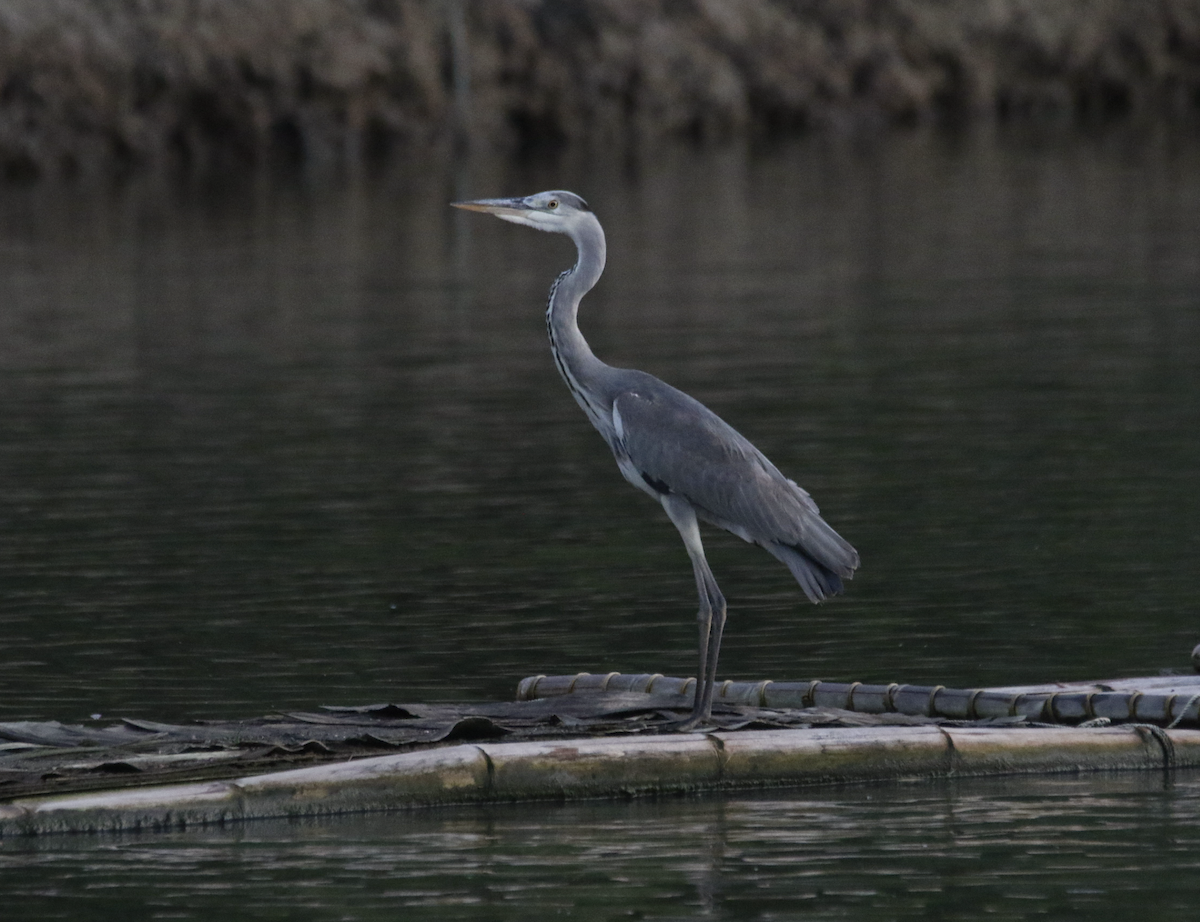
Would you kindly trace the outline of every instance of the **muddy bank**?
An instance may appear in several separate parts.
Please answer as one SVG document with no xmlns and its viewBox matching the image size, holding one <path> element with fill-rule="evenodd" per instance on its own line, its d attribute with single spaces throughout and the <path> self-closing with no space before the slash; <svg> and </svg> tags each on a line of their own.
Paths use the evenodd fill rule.
<svg viewBox="0 0 1200 922">
<path fill-rule="evenodd" d="M 241 168 L 278 161 L 297 163 L 381 160 L 401 150 L 465 141 L 482 149 L 512 150 L 539 144 L 622 143 L 671 137 L 705 140 L 877 127 L 1038 119 L 1072 122 L 1138 118 L 1200 122 L 1200 0 L 627 0 L 105 0 L 6 0 L 0 7 L 0 170 L 10 179 L 139 168 Z"/>
</svg>

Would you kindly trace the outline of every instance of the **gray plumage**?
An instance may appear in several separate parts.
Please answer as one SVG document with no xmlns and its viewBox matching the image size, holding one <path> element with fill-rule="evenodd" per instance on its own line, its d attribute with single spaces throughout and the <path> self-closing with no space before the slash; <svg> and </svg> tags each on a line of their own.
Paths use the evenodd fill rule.
<svg viewBox="0 0 1200 922">
<path fill-rule="evenodd" d="M 840 592 L 859 564 L 858 553 L 825 522 L 809 494 L 785 476 L 743 436 L 696 400 L 645 372 L 611 367 L 596 358 L 579 330 L 576 311 L 583 296 L 594 286 L 605 266 L 605 233 L 584 200 L 569 192 L 553 191 L 522 198 L 455 203 L 456 207 L 489 213 L 508 221 L 570 236 L 579 250 L 576 266 L 559 275 L 551 289 L 547 311 L 547 326 L 557 367 L 573 396 L 609 446 L 626 480 L 658 500 L 679 531 L 692 561 L 699 599 L 700 652 L 693 712 L 684 726 L 693 727 L 709 719 L 720 643 L 726 616 L 725 601 L 704 557 L 696 519 L 711 523 L 764 548 L 787 566 L 811 602 L 817 602 Z"/>
</svg>

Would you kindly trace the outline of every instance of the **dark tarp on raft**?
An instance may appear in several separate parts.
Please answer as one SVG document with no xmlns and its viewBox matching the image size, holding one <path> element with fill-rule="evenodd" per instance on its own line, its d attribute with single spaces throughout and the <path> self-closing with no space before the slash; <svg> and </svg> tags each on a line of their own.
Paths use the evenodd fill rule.
<svg viewBox="0 0 1200 922">
<path fill-rule="evenodd" d="M 689 702 L 676 695 L 627 694 L 474 705 L 385 704 L 359 707 L 328 707 L 317 713 L 290 713 L 242 721 L 202 721 L 181 726 L 131 718 L 106 726 L 35 722 L 0 723 L 0 801 L 41 794 L 76 792 L 145 784 L 216 779 L 467 741 L 522 741 L 665 732 L 678 722 Z M 934 719 L 899 715 L 863 715 L 831 708 L 769 709 L 722 704 L 714 708 L 714 726 L 727 730 L 938 723 Z"/>
<path fill-rule="evenodd" d="M 522 741 L 670 732 L 691 705 L 692 681 L 654 676 L 582 676 L 532 677 L 521 682 L 518 701 L 467 705 L 385 704 L 355 707 L 327 707 L 315 713 L 294 712 L 241 721 L 200 721 L 182 726 L 132 718 L 104 726 L 25 721 L 0 724 L 0 801 L 35 795 L 223 778 L 468 741 Z M 1087 685 L 968 690 L 908 686 L 825 683 L 724 683 L 714 704 L 713 727 L 724 730 L 936 724 L 989 726 L 1104 720 L 1197 726 L 1200 697 L 1199 676 L 1125 680 Z"/>
</svg>

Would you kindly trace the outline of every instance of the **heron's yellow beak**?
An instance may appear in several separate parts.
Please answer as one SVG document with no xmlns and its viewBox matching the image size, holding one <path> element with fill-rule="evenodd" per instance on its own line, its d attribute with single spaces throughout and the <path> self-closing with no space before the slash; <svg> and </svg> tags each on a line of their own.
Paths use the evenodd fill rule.
<svg viewBox="0 0 1200 922">
<path fill-rule="evenodd" d="M 452 206 L 461 209 L 492 214 L 501 217 L 515 217 L 527 213 L 529 209 L 521 198 L 512 198 L 510 199 L 489 199 L 451 203 Z"/>
</svg>

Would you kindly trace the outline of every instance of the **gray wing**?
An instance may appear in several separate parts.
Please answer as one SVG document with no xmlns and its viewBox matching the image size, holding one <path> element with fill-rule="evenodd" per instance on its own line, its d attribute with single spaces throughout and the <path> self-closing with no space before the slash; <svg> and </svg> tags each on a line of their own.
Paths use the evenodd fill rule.
<svg viewBox="0 0 1200 922">
<path fill-rule="evenodd" d="M 765 548 L 786 564 L 813 601 L 841 591 L 841 577 L 850 578 L 859 562 L 858 553 L 821 518 L 817 506 L 808 493 L 787 478 L 743 436 L 693 398 L 648 375 L 639 374 L 614 400 L 614 423 L 618 423 L 615 453 L 627 476 L 634 470 L 654 493 L 674 493 L 689 501 L 701 518 Z"/>
</svg>

